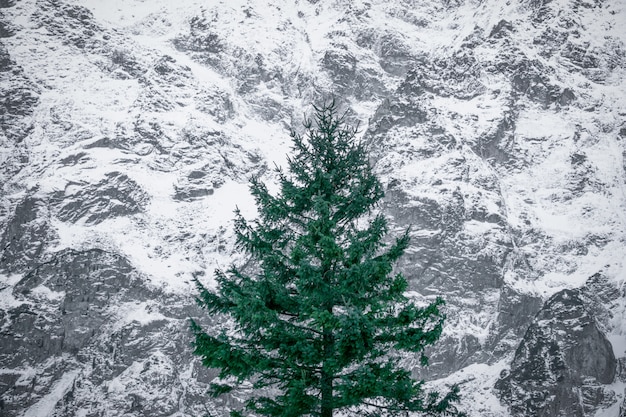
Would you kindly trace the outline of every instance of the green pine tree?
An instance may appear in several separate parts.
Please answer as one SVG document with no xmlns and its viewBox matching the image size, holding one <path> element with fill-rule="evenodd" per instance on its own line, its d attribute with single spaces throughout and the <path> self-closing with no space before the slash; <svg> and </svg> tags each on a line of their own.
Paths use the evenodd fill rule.
<svg viewBox="0 0 626 417">
<path fill-rule="evenodd" d="M 400 356 L 409 353 L 417 354 L 425 365 L 424 348 L 439 340 L 444 319 L 441 298 L 426 307 L 418 307 L 406 297 L 407 281 L 401 274 L 394 274 L 393 266 L 409 245 L 409 230 L 389 245 L 382 242 L 389 229 L 384 216 L 372 214 L 383 193 L 381 184 L 372 172 L 365 147 L 355 139 L 356 129 L 349 128 L 332 103 L 315 109 L 313 120 L 305 121 L 305 136 L 292 132 L 294 156 L 288 160 L 288 174 L 279 169 L 280 192 L 273 196 L 258 178 L 252 178 L 251 189 L 259 211 L 258 218 L 249 223 L 236 211 L 235 229 L 239 248 L 249 255 L 255 266 L 244 271 L 234 266 L 226 272 L 216 271 L 217 291 L 211 291 L 196 280 L 199 291 L 198 303 L 216 320 L 229 323 L 228 330 L 206 331 L 192 320 L 195 352 L 207 367 L 220 369 L 219 382 L 211 384 L 211 395 L 216 396 L 229 392 L 246 380 L 255 390 L 245 407 L 255 414 L 286 417 L 307 416 L 331 417 L 335 411 L 358 415 L 390 416 L 412 411 L 427 415 L 457 415 L 458 388 L 454 387 L 447 393 L 425 392 L 424 382 L 412 379 L 410 372 L 400 366 Z"/>
</svg>

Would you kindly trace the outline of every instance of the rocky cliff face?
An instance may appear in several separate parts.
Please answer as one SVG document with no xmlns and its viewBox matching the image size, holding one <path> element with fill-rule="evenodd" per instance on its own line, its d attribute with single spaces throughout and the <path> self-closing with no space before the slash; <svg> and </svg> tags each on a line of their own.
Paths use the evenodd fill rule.
<svg viewBox="0 0 626 417">
<path fill-rule="evenodd" d="M 580 291 L 565 289 L 552 296 L 541 309 L 529 327 L 515 353 L 510 373 L 503 376 L 496 385 L 506 402 L 511 404 L 512 415 L 561 416 L 582 416 L 594 411 L 601 405 L 610 405 L 614 400 L 614 393 L 605 391 L 602 384 L 611 384 L 615 377 L 616 363 L 612 346 L 598 326 L 596 319 L 586 308 Z"/>
<path fill-rule="evenodd" d="M 256 214 L 246 186 L 249 175 L 261 175 L 271 185 L 276 179 L 267 167 L 284 164 L 289 148 L 288 128 L 298 128 L 310 104 L 335 96 L 371 147 L 373 165 L 387 189 L 382 208 L 398 231 L 412 224 L 412 245 L 401 264 L 416 300 L 442 295 L 447 301 L 447 323 L 442 340 L 429 352 L 430 366 L 423 369 L 410 357 L 405 364 L 434 384 L 460 383 L 469 416 L 623 416 L 626 384 L 626 209 L 626 9 L 618 0 L 499 1 L 495 0 L 411 1 L 248 1 L 110 2 L 67 0 L 0 0 L 0 414 L 10 416 L 154 416 L 221 415 L 239 406 L 240 394 L 214 401 L 203 394 L 214 373 L 203 368 L 190 354 L 186 317 L 202 317 L 193 302 L 192 275 L 211 283 L 212 269 L 243 261 L 233 247 L 231 212 L 238 205 L 248 218 Z"/>
</svg>

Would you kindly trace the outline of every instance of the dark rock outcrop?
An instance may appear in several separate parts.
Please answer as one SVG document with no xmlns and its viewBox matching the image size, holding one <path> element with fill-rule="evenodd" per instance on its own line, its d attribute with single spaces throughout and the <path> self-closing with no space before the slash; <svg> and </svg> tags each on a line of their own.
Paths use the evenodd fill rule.
<svg viewBox="0 0 626 417">
<path fill-rule="evenodd" d="M 94 17 L 90 10 L 83 6 L 67 4 L 57 0 L 46 0 L 38 3 L 38 6 L 31 17 L 40 23 L 50 35 L 62 39 L 66 45 L 71 45 L 79 49 L 92 52 L 104 49 L 104 43 L 100 38 L 100 34 L 104 33 L 104 29 L 94 21 Z"/>
<path fill-rule="evenodd" d="M 5 38 L 13 36 L 15 34 L 15 30 L 12 24 L 7 20 L 2 12 L 0 12 L 0 38 Z"/>
<path fill-rule="evenodd" d="M 16 4 L 17 0 L 0 0 L 0 8 L 5 8 L 12 7 Z"/>
<path fill-rule="evenodd" d="M 542 306 L 542 301 L 540 297 L 521 292 L 505 284 L 500 290 L 500 297 L 498 305 L 498 331 L 499 335 L 498 339 L 509 338 L 517 340 L 523 336 L 533 318 Z"/>
<path fill-rule="evenodd" d="M 65 191 L 56 193 L 53 197 L 58 208 L 57 217 L 63 221 L 74 222 L 82 220 L 87 224 L 97 224 L 109 218 L 135 214 L 143 210 L 148 198 L 146 194 L 137 183 L 124 174 L 117 172 L 107 173 L 103 180 L 90 186 L 85 184 L 68 184 Z"/>
<path fill-rule="evenodd" d="M 613 382 L 616 370 L 616 361 L 611 344 L 599 328 L 594 317 L 586 307 L 579 290 L 562 290 L 550 298 L 539 312 L 528 329 L 516 351 L 510 372 L 499 380 L 496 385 L 504 402 L 509 405 L 513 416 L 562 417 L 582 417 L 587 416 L 599 407 L 614 400 L 610 394 L 604 391 L 601 385 Z"/>
<path fill-rule="evenodd" d="M 14 368 L 29 366 L 36 369 L 41 368 L 42 375 L 32 375 L 30 392 L 22 390 L 23 383 L 10 385 L 3 377 L 6 388 L 3 415 L 15 415 L 14 411 L 25 408 L 48 390 L 63 372 L 76 368 L 74 356 L 90 342 L 111 314 L 108 309 L 119 296 L 142 284 L 128 262 L 120 256 L 99 250 L 78 251 L 66 250 L 55 255 L 50 261 L 41 264 L 23 277 L 12 290 L 15 300 L 22 303 L 11 309 L 1 318 L 0 347 L 0 366 Z M 36 308 L 44 303 L 46 308 Z"/>
<path fill-rule="evenodd" d="M 33 128 L 31 117 L 35 109 L 39 102 L 39 89 L 24 72 L 22 68 L 15 61 L 11 59 L 10 55 L 5 46 L 0 41 L 0 128 L 3 134 L 10 140 L 15 143 L 19 143 L 32 132 Z"/>
<path fill-rule="evenodd" d="M 79 410 L 91 410 L 92 415 L 101 415 L 106 409 L 115 415 L 144 417 L 173 414 L 182 408 L 197 414 L 206 409 L 204 391 L 215 373 L 202 367 L 192 356 L 189 346 L 191 336 L 185 323 L 190 315 L 199 316 L 196 307 L 175 297 L 165 295 L 150 285 L 123 256 L 97 249 L 79 251 L 68 249 L 55 254 L 50 261 L 41 264 L 24 276 L 13 288 L 14 306 L 0 312 L 0 368 L 16 370 L 0 373 L 1 415 L 9 417 L 17 416 L 47 396 L 44 402 L 52 416 L 76 415 Z M 189 373 L 193 380 L 180 376 Z"/>
<path fill-rule="evenodd" d="M 0 238 L 0 271 L 4 270 L 8 272 L 22 273 L 33 267 L 40 259 L 46 246 L 55 236 L 49 222 L 50 213 L 46 201 L 36 197 L 30 196 L 22 200 L 16 207 L 13 215 L 7 224 Z"/>
</svg>

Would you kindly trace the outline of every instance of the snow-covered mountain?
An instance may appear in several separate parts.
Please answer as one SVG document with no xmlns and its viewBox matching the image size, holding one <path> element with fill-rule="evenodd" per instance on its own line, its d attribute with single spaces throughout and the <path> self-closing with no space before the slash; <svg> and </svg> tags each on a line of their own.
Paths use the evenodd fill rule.
<svg viewBox="0 0 626 417">
<path fill-rule="evenodd" d="M 106 0 L 0 0 L 0 416 L 174 416 L 221 415 L 240 404 L 239 394 L 213 401 L 203 393 L 215 374 L 192 357 L 186 318 L 203 316 L 194 304 L 191 278 L 197 276 L 210 285 L 213 269 L 244 261 L 233 247 L 232 212 L 237 205 L 249 219 L 256 212 L 246 184 L 252 173 L 273 184 L 272 166 L 285 164 L 291 127 L 299 129 L 311 105 L 335 96 L 372 149 L 372 162 L 387 190 L 383 208 L 397 232 L 412 224 L 412 245 L 401 264 L 417 300 L 443 295 L 447 303 L 447 326 L 440 342 L 429 352 L 431 366 L 423 369 L 408 360 L 406 366 L 436 385 L 461 383 L 464 410 L 471 416 L 625 416 L 626 407 L 626 4 L 620 0 L 290 0 Z"/>
</svg>

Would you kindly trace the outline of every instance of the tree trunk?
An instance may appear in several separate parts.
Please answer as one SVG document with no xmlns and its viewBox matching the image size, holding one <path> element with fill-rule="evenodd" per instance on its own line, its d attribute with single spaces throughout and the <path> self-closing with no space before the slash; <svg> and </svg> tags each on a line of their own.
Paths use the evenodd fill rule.
<svg viewBox="0 0 626 417">
<path fill-rule="evenodd" d="M 322 365 L 321 380 L 321 417 L 332 417 L 334 408 L 333 403 L 333 370 L 330 364 L 332 361 L 334 353 L 334 336 L 331 330 L 324 328 L 323 331 L 323 351 L 324 361 Z M 327 306 L 326 305 L 326 310 L 332 314 L 332 304 Z"/>
<path fill-rule="evenodd" d="M 333 407 L 332 403 L 333 395 L 333 379 L 331 375 L 325 371 L 322 371 L 321 380 L 321 417 L 333 417 Z"/>
<path fill-rule="evenodd" d="M 322 330 L 323 354 L 323 360 L 321 376 L 321 417 L 332 417 L 334 407 L 333 402 L 333 390 L 334 370 L 332 366 L 334 353 L 334 335 L 332 329 L 330 329 L 325 324 Z M 332 259 L 321 259 L 324 283 L 332 288 Z M 324 303 L 324 308 L 329 315 L 333 315 L 334 300 L 332 291 L 326 296 L 328 297 Z M 332 236 L 330 228 L 331 221 L 327 218 L 324 218 L 324 234 Z"/>
</svg>

